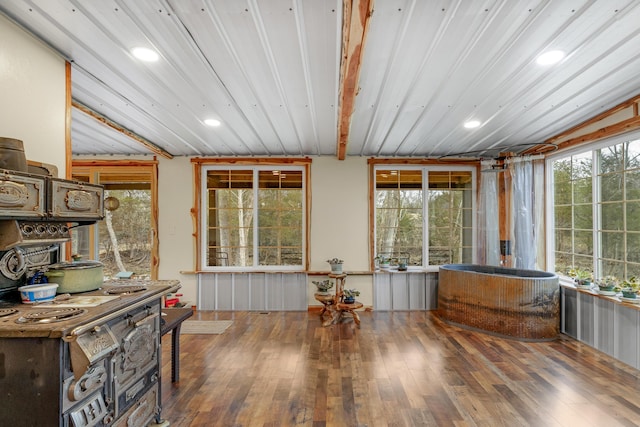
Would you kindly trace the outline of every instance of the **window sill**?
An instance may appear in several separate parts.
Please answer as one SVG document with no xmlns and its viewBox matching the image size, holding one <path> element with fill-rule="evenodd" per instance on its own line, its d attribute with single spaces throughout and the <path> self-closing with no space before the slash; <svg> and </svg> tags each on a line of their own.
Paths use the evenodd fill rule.
<svg viewBox="0 0 640 427">
<path fill-rule="evenodd" d="M 577 288 L 574 284 L 560 281 L 560 286 L 570 289 L 574 289 L 579 293 L 590 295 L 596 298 L 605 299 L 620 305 L 626 307 L 637 310 L 640 310 L 640 298 L 638 303 L 629 303 L 622 301 L 618 295 L 614 296 L 603 295 L 599 294 L 596 290 L 585 289 L 581 289 Z"/>
</svg>

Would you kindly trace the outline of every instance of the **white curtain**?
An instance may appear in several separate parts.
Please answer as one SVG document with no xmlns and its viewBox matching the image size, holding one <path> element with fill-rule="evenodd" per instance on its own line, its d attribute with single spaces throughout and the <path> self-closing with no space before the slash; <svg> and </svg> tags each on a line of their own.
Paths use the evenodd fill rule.
<svg viewBox="0 0 640 427">
<path fill-rule="evenodd" d="M 544 173 L 542 161 L 534 166 L 534 158 L 527 157 L 523 158 L 516 158 L 511 160 L 512 180 L 512 201 L 511 210 L 513 221 L 513 237 L 512 248 L 514 267 L 524 269 L 544 269 L 544 257 L 539 255 L 539 248 L 542 244 L 543 239 L 544 223 L 543 205 L 544 201 L 543 193 L 544 189 Z"/>
<path fill-rule="evenodd" d="M 481 172 L 480 183 L 480 195 L 478 215 L 479 232 L 478 239 L 478 262 L 482 264 L 499 266 L 500 262 L 499 237 L 498 208 L 498 197 L 497 182 L 499 173 L 491 170 L 492 162 L 482 162 L 481 167 L 485 172 Z"/>
</svg>

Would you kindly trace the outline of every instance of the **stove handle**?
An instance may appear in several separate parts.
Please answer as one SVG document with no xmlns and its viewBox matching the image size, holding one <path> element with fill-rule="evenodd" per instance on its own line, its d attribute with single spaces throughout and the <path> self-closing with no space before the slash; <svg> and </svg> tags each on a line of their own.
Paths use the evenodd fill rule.
<svg viewBox="0 0 640 427">
<path fill-rule="evenodd" d="M 150 321 L 157 317 L 159 317 L 159 313 L 156 312 L 134 323 L 133 324 L 134 327 L 137 328 L 146 324 Z"/>
<path fill-rule="evenodd" d="M 78 336 L 85 332 L 90 330 L 96 326 L 99 326 L 112 319 L 127 313 L 131 310 L 146 304 L 157 299 L 159 301 L 162 295 L 174 292 L 182 286 L 178 283 L 162 293 L 154 294 L 135 303 L 86 324 L 75 328 L 67 335 L 61 338 L 67 342 L 71 342 L 77 339 Z"/>
</svg>

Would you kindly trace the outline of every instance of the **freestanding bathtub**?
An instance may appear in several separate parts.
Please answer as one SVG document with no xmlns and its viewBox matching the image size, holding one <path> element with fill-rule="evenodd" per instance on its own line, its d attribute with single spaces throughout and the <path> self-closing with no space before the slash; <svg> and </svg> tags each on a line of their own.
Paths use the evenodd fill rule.
<svg viewBox="0 0 640 427">
<path fill-rule="evenodd" d="M 438 290 L 438 314 L 445 321 L 498 335 L 525 340 L 553 340 L 559 335 L 560 311 L 559 302 L 560 292 L 558 275 L 542 271 L 469 264 L 450 264 L 439 267 Z"/>
</svg>

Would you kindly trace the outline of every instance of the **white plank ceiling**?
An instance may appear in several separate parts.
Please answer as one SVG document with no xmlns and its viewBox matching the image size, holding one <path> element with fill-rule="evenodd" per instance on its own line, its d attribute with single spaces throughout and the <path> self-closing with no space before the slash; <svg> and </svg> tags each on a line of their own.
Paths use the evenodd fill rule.
<svg viewBox="0 0 640 427">
<path fill-rule="evenodd" d="M 340 82 L 347 70 L 340 63 L 348 53 L 343 48 L 343 0 L 1 0 L 0 12 L 49 44 L 72 64 L 72 145 L 74 154 L 159 154 L 168 156 L 270 156 L 339 155 Z M 435 157 L 461 152 L 481 156 L 483 150 L 505 151 L 506 146 L 518 151 L 542 142 L 640 93 L 640 0 L 374 0 L 365 38 L 354 109 L 348 120 L 346 156 Z M 536 65 L 537 55 L 558 48 L 568 53 L 560 63 L 547 67 Z M 136 45 L 156 49 L 160 55 L 158 62 L 146 63 L 134 58 L 130 51 Z M 87 114 L 87 108 L 130 133 L 120 132 Z M 482 123 L 477 129 L 465 129 L 463 123 L 474 118 Z M 209 117 L 223 122 L 218 128 L 203 125 Z"/>
</svg>

